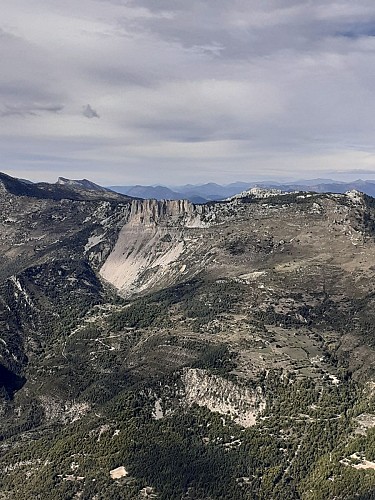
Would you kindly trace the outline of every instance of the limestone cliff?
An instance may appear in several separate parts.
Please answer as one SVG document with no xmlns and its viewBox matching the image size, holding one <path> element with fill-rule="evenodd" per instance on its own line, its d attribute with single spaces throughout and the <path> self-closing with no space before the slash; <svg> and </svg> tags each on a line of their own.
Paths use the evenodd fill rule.
<svg viewBox="0 0 375 500">
<path fill-rule="evenodd" d="M 252 390 L 246 387 L 241 387 L 232 382 L 215 375 L 211 374 L 205 370 L 189 368 L 184 370 L 183 379 L 187 403 L 206 407 L 208 409 L 230 417 L 241 426 L 246 427 L 255 425 L 257 416 L 264 410 L 266 406 L 264 396 L 259 388 Z"/>
<path fill-rule="evenodd" d="M 197 206 L 185 200 L 168 201 L 146 200 L 134 200 L 130 206 L 129 215 L 126 223 L 121 229 L 116 244 L 103 265 L 100 272 L 101 276 L 116 287 L 124 296 L 150 289 L 157 284 L 167 285 L 173 283 L 180 276 L 192 276 L 201 269 L 205 259 L 198 266 L 196 261 L 191 268 L 187 265 L 194 247 L 194 253 L 202 246 L 202 242 L 194 232 L 194 229 L 202 229 L 210 225 L 204 221 L 202 216 L 208 209 L 203 206 Z"/>
</svg>

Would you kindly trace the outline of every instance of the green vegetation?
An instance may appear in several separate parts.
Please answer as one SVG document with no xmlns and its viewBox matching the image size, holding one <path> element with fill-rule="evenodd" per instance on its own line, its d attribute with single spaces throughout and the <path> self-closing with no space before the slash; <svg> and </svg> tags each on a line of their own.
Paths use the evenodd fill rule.
<svg viewBox="0 0 375 500">
<path fill-rule="evenodd" d="M 333 494 L 354 494 L 375 487 L 375 473 L 371 471 L 357 471 L 339 463 L 340 459 L 356 451 L 362 451 L 369 460 L 375 459 L 375 431 L 369 432 L 367 437 L 351 438 L 351 412 L 359 397 L 358 387 L 351 382 L 336 386 L 329 383 L 318 386 L 310 380 L 298 380 L 282 377 L 281 371 L 261 375 L 258 381 L 268 396 L 268 408 L 256 426 L 243 430 L 228 419 L 198 407 L 192 407 L 188 412 L 182 407 L 176 408 L 173 414 L 160 420 L 152 419 L 152 401 L 141 388 L 126 390 L 103 406 L 98 416 L 92 415 L 59 430 L 52 439 L 52 429 L 45 428 L 44 434 L 8 452 L 4 458 L 8 464 L 26 462 L 31 465 L 18 466 L 1 478 L 1 490 L 9 493 L 9 498 L 46 498 L 61 499 L 81 491 L 84 499 L 99 493 L 102 498 L 130 498 L 144 486 L 153 486 L 163 500 L 180 497 L 188 491 L 197 496 L 234 499 L 259 498 L 309 498 L 309 491 L 313 489 L 316 498 L 333 498 Z M 123 464 L 131 477 L 115 482 L 109 477 L 109 471 Z M 71 463 L 78 464 L 72 475 L 82 476 L 85 480 L 68 482 L 62 479 L 72 473 Z M 339 486 L 326 480 L 333 474 L 341 478 Z M 23 481 L 25 469 L 30 471 L 29 481 Z M 174 384 L 173 379 L 164 379 L 163 384 Z"/>
<path fill-rule="evenodd" d="M 115 310 L 99 323 L 88 323 L 70 337 L 64 336 L 64 355 L 38 364 L 38 377 L 46 376 L 53 369 L 58 376 L 51 385 L 45 378 L 45 389 L 78 402 L 89 402 L 94 411 L 77 421 L 66 425 L 59 420 L 45 421 L 45 406 L 30 398 L 28 409 L 17 422 L 11 422 L 12 407 L 6 414 L 1 436 L 4 443 L 18 443 L 14 450 L 5 448 L 0 457 L 0 468 L 13 464 L 0 481 L 0 487 L 10 500 L 27 497 L 61 499 L 70 498 L 79 493 L 82 498 L 135 498 L 143 487 L 153 487 L 161 499 L 179 498 L 187 494 L 200 498 L 256 499 L 283 498 L 348 498 L 375 488 L 375 472 L 357 470 L 339 462 L 359 450 L 369 460 L 375 459 L 375 432 L 353 439 L 354 417 L 361 412 L 375 410 L 348 373 L 342 368 L 336 385 L 327 377 L 317 380 L 286 373 L 282 370 L 268 370 L 246 384 L 253 389 L 260 387 L 267 400 L 266 409 L 254 427 L 243 429 L 227 418 L 196 406 L 186 408 L 181 397 L 181 369 L 161 367 L 156 372 L 146 367 L 131 369 L 125 360 L 135 351 L 139 361 L 143 355 L 137 346 L 142 345 L 151 363 L 151 357 L 160 344 L 194 353 L 194 359 L 186 358 L 185 365 L 206 370 L 218 376 L 237 381 L 232 371 L 236 369 L 238 353 L 232 352 L 226 344 L 190 340 L 182 343 L 177 336 L 159 337 L 154 333 L 145 343 L 142 332 L 162 332 L 182 320 L 195 327 L 240 311 L 247 296 L 243 284 L 228 280 L 205 281 L 196 280 L 123 304 L 117 302 Z M 348 328 L 351 324 L 327 292 L 315 294 L 315 305 L 299 304 L 303 295 L 294 294 L 295 305 L 290 312 L 276 312 L 276 305 L 252 311 L 252 321 L 292 329 L 298 327 L 303 316 L 306 325 L 321 329 Z M 54 295 L 54 287 L 50 283 L 36 300 L 60 301 L 56 307 L 73 311 L 71 318 L 66 320 L 61 331 L 71 329 L 80 319 L 79 313 L 96 303 L 101 295 L 83 295 L 85 303 L 73 304 L 69 292 L 62 296 Z M 352 313 L 358 332 L 367 327 L 359 319 L 368 317 L 371 295 L 345 304 L 345 310 Z M 170 412 L 158 421 L 153 417 L 154 403 L 157 396 Z M 109 471 L 123 464 L 130 476 L 117 481 L 110 479 Z M 90 349 L 102 341 L 103 351 L 90 358 Z M 119 347 L 112 351 L 108 339 L 112 334 Z M 56 344 L 51 343 L 45 352 L 52 353 Z M 79 265 L 74 271 L 88 277 Z M 63 480 L 69 476 L 85 478 L 77 480 Z M 51 339 L 59 339 L 55 332 L 51 331 Z M 25 470 L 29 473 L 28 481 L 24 482 Z M 35 279 L 43 279 L 40 269 Z M 62 365 L 56 369 L 56 358 Z M 26 327 L 26 316 L 21 320 Z"/>
</svg>

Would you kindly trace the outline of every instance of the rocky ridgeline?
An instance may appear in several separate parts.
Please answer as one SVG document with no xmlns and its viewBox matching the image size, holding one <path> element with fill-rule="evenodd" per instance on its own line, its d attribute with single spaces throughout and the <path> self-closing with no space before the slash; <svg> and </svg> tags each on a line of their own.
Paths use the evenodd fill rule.
<svg viewBox="0 0 375 500">
<path fill-rule="evenodd" d="M 282 195 L 283 193 L 281 190 L 277 189 L 267 189 L 259 187 L 253 187 L 229 198 L 228 197 L 228 201 L 244 198 L 250 196 L 260 199 L 269 198 L 269 197 Z"/>
<path fill-rule="evenodd" d="M 201 215 L 206 213 L 209 209 L 204 205 L 195 205 L 187 200 L 135 200 L 131 202 L 128 222 L 133 225 L 142 224 L 146 226 L 150 226 L 159 224 L 170 225 L 176 225 L 190 227 L 202 227 Z"/>
</svg>

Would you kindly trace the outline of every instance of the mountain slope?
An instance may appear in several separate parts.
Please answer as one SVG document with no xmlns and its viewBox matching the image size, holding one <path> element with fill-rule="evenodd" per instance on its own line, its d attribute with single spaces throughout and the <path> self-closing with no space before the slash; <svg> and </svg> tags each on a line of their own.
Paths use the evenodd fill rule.
<svg viewBox="0 0 375 500">
<path fill-rule="evenodd" d="M 33 183 L 23 180 L 17 179 L 0 172 L 0 190 L 4 193 L 9 193 L 18 196 L 25 196 L 33 198 L 57 200 L 69 199 L 70 200 L 79 200 L 83 201 L 88 199 L 105 200 L 112 200 L 123 201 L 131 199 L 131 197 L 119 194 L 105 188 L 102 188 L 89 181 L 70 181 L 66 179 L 60 178 L 60 182 L 55 184 L 43 183 Z"/>
<path fill-rule="evenodd" d="M 375 463 L 374 336 L 374 314 L 375 200 L 354 191 L 343 195 L 251 191 L 227 201 L 198 206 L 186 201 L 119 200 L 73 199 L 46 198 L 43 188 L 26 194 L 16 180 L 5 179 L 2 195 L 1 249 L 4 257 L 0 267 L 1 368 L 0 489 L 4 498 L 104 498 L 297 499 L 349 498 L 374 491 L 375 479 L 371 464 Z"/>
</svg>

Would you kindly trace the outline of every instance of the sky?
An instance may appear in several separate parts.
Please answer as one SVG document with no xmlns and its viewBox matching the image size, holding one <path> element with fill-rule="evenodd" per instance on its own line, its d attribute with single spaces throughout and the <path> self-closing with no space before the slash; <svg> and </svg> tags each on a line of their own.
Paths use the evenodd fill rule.
<svg viewBox="0 0 375 500">
<path fill-rule="evenodd" d="M 103 185 L 158 184 L 173 185 L 214 181 L 227 184 L 238 180 L 286 180 L 321 177 L 348 180 L 358 178 L 375 180 L 375 2 L 371 0 L 266 0 L 32 0 L 2 0 L 0 22 L 0 170 L 16 177 L 53 182 L 59 176 L 90 179 Z"/>
</svg>

